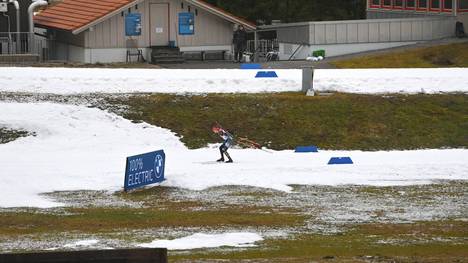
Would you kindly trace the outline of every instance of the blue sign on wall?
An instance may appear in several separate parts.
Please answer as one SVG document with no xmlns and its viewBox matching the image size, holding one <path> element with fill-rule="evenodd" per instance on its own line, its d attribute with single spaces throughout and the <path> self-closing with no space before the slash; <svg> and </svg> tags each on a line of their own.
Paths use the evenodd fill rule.
<svg viewBox="0 0 468 263">
<path fill-rule="evenodd" d="M 194 19 L 194 14 L 189 12 L 181 12 L 183 13 L 179 13 L 179 34 L 182 35 L 193 35 L 194 33 L 194 28 L 195 24 Z"/>
<path fill-rule="evenodd" d="M 131 190 L 137 188 L 147 185 L 157 183 L 164 181 L 165 159 L 165 154 L 163 150 L 159 150 L 161 151 L 157 151 L 130 157 L 127 157 L 125 177 L 124 188 L 125 191 Z"/>
<path fill-rule="evenodd" d="M 141 30 L 142 26 L 141 21 L 141 14 L 139 13 L 130 13 L 126 15 L 125 20 L 125 32 L 126 36 L 140 36 L 141 34 Z"/>
</svg>

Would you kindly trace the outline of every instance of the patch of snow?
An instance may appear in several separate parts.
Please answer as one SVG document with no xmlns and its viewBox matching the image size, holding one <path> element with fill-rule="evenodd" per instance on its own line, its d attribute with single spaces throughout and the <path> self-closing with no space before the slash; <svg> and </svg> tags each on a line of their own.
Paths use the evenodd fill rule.
<svg viewBox="0 0 468 263">
<path fill-rule="evenodd" d="M 246 93 L 294 91 L 301 91 L 301 70 L 276 70 L 279 78 L 255 78 L 257 70 L 217 69 L 188 70 L 178 69 L 124 69 L 68 68 L 43 68 L 11 67 L 0 69 L 0 91 L 9 92 L 21 92 L 67 94 L 98 93 L 222 93 L 232 93 L 239 92 Z"/>
<path fill-rule="evenodd" d="M 264 239 L 261 236 L 255 233 L 236 233 L 214 234 L 208 234 L 198 233 L 193 235 L 177 239 L 171 240 L 156 240 L 150 243 L 143 244 L 137 245 L 141 247 L 152 248 L 166 248 L 169 250 L 186 250 L 204 248 L 214 248 L 227 246 L 232 247 L 254 247 L 256 242 L 262 241 Z"/>
<path fill-rule="evenodd" d="M 407 93 L 411 94 L 422 93 L 433 93 L 468 92 L 468 68 L 426 68 L 422 69 L 414 68 L 406 69 L 334 69 L 316 70 L 314 76 L 314 89 L 320 91 L 332 91 L 350 93 L 372 94 L 393 93 Z"/>
<path fill-rule="evenodd" d="M 0 144 L 0 172 L 3 182 L 0 187 L 1 196 L 0 201 L 0 207 L 17 207 L 21 206 L 48 207 L 60 205 L 37 194 L 63 190 L 119 190 L 123 184 L 123 177 L 126 157 L 158 149 L 171 149 L 178 151 L 187 149 L 174 134 L 167 130 L 142 123 L 137 124 L 118 116 L 95 108 L 91 108 L 47 103 L 30 104 L 12 103 L 0 103 L 0 125 L 12 128 L 21 128 L 28 131 L 35 132 L 36 136 L 23 137 L 6 144 Z"/>
<path fill-rule="evenodd" d="M 81 68 L 42 68 L 20 67 L 4 67 L 0 72 L 0 92 L 15 92 L 65 94 L 106 93 L 247 93 L 301 91 L 302 87 L 302 71 L 298 69 L 277 69 L 278 78 L 254 78 L 259 70 L 219 69 L 124 69 Z M 314 91 L 332 91 L 350 93 L 376 94 L 385 93 L 429 93 L 468 92 L 468 68 L 438 68 L 434 69 L 321 69 L 315 70 L 314 79 Z"/>
<path fill-rule="evenodd" d="M 89 240 L 82 240 L 74 242 L 69 244 L 66 244 L 62 247 L 67 248 L 78 248 L 89 247 L 94 246 L 99 243 L 99 240 L 91 239 Z"/>
</svg>

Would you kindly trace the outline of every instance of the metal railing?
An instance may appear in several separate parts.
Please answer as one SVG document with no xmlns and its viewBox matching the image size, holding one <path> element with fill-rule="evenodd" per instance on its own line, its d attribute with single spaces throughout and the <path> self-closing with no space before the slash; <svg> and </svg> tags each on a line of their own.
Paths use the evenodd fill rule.
<svg viewBox="0 0 468 263">
<path fill-rule="evenodd" d="M 263 40 L 257 40 L 257 50 L 255 50 L 255 41 L 253 40 L 248 40 L 247 43 L 247 52 L 253 53 L 257 53 L 259 57 L 266 57 L 269 52 L 277 52 L 279 49 L 278 39 L 271 40 L 267 40 L 261 39 Z"/>
<path fill-rule="evenodd" d="M 49 40 L 42 36 L 36 34 L 28 33 L 6 32 L 0 32 L 0 62 L 20 62 L 21 58 L 27 60 L 46 61 L 50 59 L 50 55 L 52 50 L 54 46 L 54 42 Z"/>
</svg>

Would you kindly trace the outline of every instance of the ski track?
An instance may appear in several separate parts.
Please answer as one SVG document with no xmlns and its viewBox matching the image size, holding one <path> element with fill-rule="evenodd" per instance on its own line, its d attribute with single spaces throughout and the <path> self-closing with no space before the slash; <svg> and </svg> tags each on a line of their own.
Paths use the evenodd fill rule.
<svg viewBox="0 0 468 263">
<path fill-rule="evenodd" d="M 126 157 L 155 150 L 164 149 L 166 153 L 166 180 L 163 186 L 202 190 L 215 186 L 240 185 L 267 188 L 288 192 L 293 189 L 288 185 L 338 185 L 351 184 L 381 186 L 427 184 L 439 180 L 468 180 L 468 150 L 460 149 L 375 152 L 347 151 L 321 151 L 317 153 L 295 153 L 291 150 L 266 152 L 252 149 L 231 149 L 230 153 L 234 160 L 234 164 L 210 163 L 220 157 L 215 144 L 204 149 L 188 150 L 171 131 L 144 123 L 136 124 L 117 115 L 94 108 L 48 103 L 0 103 L 0 126 L 34 132 L 36 136 L 23 137 L 6 144 L 0 144 L 0 173 L 4 181 L 0 186 L 0 207 L 52 207 L 62 205 L 39 194 L 54 191 L 92 190 L 120 190 L 123 185 Z M 354 160 L 355 165 L 327 165 L 329 158 L 349 156 Z"/>
</svg>

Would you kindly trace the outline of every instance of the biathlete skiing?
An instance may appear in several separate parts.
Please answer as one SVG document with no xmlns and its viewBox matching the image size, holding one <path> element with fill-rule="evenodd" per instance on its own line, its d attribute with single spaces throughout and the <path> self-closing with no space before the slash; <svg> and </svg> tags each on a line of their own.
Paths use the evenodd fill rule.
<svg viewBox="0 0 468 263">
<path fill-rule="evenodd" d="M 221 156 L 222 157 L 216 161 L 219 162 L 224 162 L 225 160 L 224 156 L 225 156 L 229 159 L 225 162 L 228 163 L 233 163 L 233 161 L 227 151 L 233 144 L 234 142 L 234 138 L 232 134 L 225 130 L 218 124 L 214 124 L 212 127 L 212 131 L 217 134 L 223 139 L 223 143 L 222 144 L 219 148 Z"/>
</svg>

